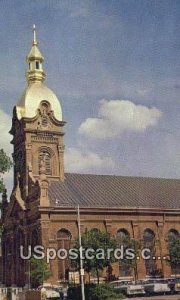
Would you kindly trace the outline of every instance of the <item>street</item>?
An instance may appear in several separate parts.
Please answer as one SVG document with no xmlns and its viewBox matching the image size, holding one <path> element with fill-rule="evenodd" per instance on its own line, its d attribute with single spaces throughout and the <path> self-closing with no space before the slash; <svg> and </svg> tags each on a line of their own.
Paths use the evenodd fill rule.
<svg viewBox="0 0 180 300">
<path fill-rule="evenodd" d="M 162 295 L 163 296 L 159 295 L 161 296 L 157 296 L 143 297 L 127 298 L 127 300 L 129 299 L 134 300 L 152 300 L 150 299 L 155 300 L 180 300 L 180 295 L 164 295 L 166 296 Z"/>
</svg>

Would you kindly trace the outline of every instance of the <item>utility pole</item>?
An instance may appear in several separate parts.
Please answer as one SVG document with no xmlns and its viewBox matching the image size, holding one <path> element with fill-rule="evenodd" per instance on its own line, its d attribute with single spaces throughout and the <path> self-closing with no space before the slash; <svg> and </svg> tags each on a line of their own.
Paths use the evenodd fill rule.
<svg viewBox="0 0 180 300">
<path fill-rule="evenodd" d="M 82 250 L 81 232 L 80 214 L 79 204 L 77 208 L 78 216 L 78 231 L 79 243 L 80 259 L 80 270 L 81 286 L 81 290 L 82 300 L 85 300 L 84 284 L 84 270 L 83 265 Z"/>
<path fill-rule="evenodd" d="M 29 259 L 28 261 L 28 289 L 32 288 L 31 287 L 31 263 Z"/>
</svg>

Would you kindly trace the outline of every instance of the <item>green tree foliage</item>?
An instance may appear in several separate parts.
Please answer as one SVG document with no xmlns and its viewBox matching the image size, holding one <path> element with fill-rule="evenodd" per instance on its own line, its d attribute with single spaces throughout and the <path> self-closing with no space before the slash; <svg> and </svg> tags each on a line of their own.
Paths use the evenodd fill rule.
<svg viewBox="0 0 180 300">
<path fill-rule="evenodd" d="M 177 271 L 176 272 L 176 273 L 180 272 L 180 238 L 178 237 L 176 238 L 172 238 L 170 239 L 168 244 L 169 256 L 168 262 L 170 263 L 172 268 Z"/>
<path fill-rule="evenodd" d="M 99 277 L 100 271 L 101 271 L 106 267 L 108 267 L 111 263 L 115 262 L 115 259 L 112 251 L 110 255 L 109 256 L 109 260 L 107 256 L 108 251 L 108 249 L 112 249 L 116 250 L 117 244 L 116 240 L 111 237 L 107 232 L 102 232 L 98 230 L 86 230 L 84 234 L 82 236 L 82 246 L 85 251 L 88 249 L 92 249 L 94 250 L 96 254 L 93 259 L 89 259 L 85 257 L 83 261 L 84 263 L 84 267 L 85 271 L 89 274 L 89 282 L 90 280 L 90 274 L 95 272 L 96 273 L 98 284 L 99 282 Z M 75 248 L 79 249 L 79 245 L 78 238 L 75 243 Z M 79 266 L 79 257 L 76 262 Z"/>
<path fill-rule="evenodd" d="M 3 180 L 3 175 L 7 172 L 9 171 L 12 166 L 12 162 L 11 160 L 6 154 L 3 149 L 0 149 L 0 193 L 2 193 L 3 192 L 5 188 Z"/>
<path fill-rule="evenodd" d="M 51 275 L 51 272 L 49 266 L 46 262 L 45 260 L 40 259 L 36 259 L 33 257 L 32 257 L 29 262 L 30 264 L 30 274 L 27 271 L 27 275 L 30 275 L 30 278 L 31 282 L 33 287 L 36 287 L 43 284 L 43 282 L 47 280 Z"/>
<path fill-rule="evenodd" d="M 113 287 L 109 284 L 100 284 L 91 288 L 90 293 L 91 296 L 92 294 L 92 299 L 95 300 L 109 300 L 120 299 L 124 299 L 124 296 L 122 294 L 118 294 L 114 292 Z"/>
<path fill-rule="evenodd" d="M 93 284 L 86 284 L 85 287 L 85 299 L 88 300 L 118 300 L 126 298 L 120 293 L 115 293 L 114 289 L 113 288 L 110 284 L 101 284 L 97 285 Z M 68 299 L 71 300 L 78 300 L 82 299 L 81 296 L 81 290 L 80 286 L 76 287 L 70 287 L 68 290 Z"/>
</svg>

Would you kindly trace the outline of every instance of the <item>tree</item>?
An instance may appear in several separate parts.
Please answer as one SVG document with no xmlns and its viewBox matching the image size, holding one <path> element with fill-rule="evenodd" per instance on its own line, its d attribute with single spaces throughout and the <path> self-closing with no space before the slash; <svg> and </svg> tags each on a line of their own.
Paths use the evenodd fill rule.
<svg viewBox="0 0 180 300">
<path fill-rule="evenodd" d="M 168 244 L 169 256 L 168 262 L 169 262 L 173 270 L 174 268 L 175 272 L 175 273 L 179 274 L 180 270 L 180 238 L 178 237 L 176 238 L 172 238 L 170 239 Z"/>
<path fill-rule="evenodd" d="M 40 285 L 43 285 L 43 282 L 47 280 L 51 275 L 51 272 L 49 266 L 46 262 L 45 260 L 41 259 L 35 259 L 33 256 L 29 261 L 30 265 L 29 272 L 27 272 L 27 275 L 30 276 L 31 282 L 33 287 L 36 287 Z"/>
<path fill-rule="evenodd" d="M 117 291 L 117 293 L 114 289 L 113 286 L 107 283 L 105 284 L 97 284 L 99 285 L 93 284 L 86 284 L 85 287 L 85 299 L 90 300 L 113 300 L 117 299 L 118 300 L 123 299 L 126 297 L 124 295 Z M 81 291 L 80 286 L 75 286 L 77 287 L 69 287 L 68 290 L 68 299 L 71 300 L 77 300 L 81 299 Z"/>
<path fill-rule="evenodd" d="M 91 299 L 96 300 L 107 300 L 118 299 L 118 300 L 126 298 L 120 293 L 117 294 L 112 286 L 113 285 L 107 284 L 98 284 L 100 285 L 92 286 L 90 289 L 90 291 Z"/>
<path fill-rule="evenodd" d="M 11 169 L 12 165 L 13 165 L 11 160 L 6 154 L 3 149 L 0 149 L 0 193 L 2 193 L 3 192 L 5 188 L 3 179 L 3 175 Z"/>
<path fill-rule="evenodd" d="M 109 266 L 111 263 L 115 262 L 115 259 L 112 251 L 108 258 L 108 249 L 112 249 L 116 250 L 117 244 L 116 240 L 111 237 L 109 233 L 105 232 L 101 232 L 100 230 L 86 230 L 84 234 L 82 236 L 82 247 L 85 251 L 86 253 L 87 249 L 92 249 L 94 249 L 93 250 L 95 254 L 93 259 L 90 259 L 85 256 L 84 259 L 84 267 L 85 271 L 89 274 L 89 282 L 91 273 L 96 273 L 98 284 L 99 282 L 99 274 L 104 268 Z M 75 242 L 75 248 L 79 249 L 79 245 L 78 238 Z M 76 262 L 79 266 L 79 256 Z"/>
</svg>

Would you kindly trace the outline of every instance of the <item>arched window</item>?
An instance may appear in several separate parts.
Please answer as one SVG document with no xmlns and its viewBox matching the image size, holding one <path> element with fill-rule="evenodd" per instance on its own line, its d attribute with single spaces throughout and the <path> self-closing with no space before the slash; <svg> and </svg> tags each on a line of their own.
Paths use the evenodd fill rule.
<svg viewBox="0 0 180 300">
<path fill-rule="evenodd" d="M 145 260 L 146 274 L 147 275 L 151 276 L 152 275 L 156 272 L 157 269 L 155 261 L 153 258 L 155 255 L 155 236 L 154 232 L 150 229 L 145 229 L 147 230 L 144 230 L 143 238 L 144 242 L 144 248 L 147 248 L 149 252 L 149 257 L 150 258 Z"/>
<path fill-rule="evenodd" d="M 51 154 L 46 150 L 41 150 L 39 154 L 39 171 L 41 171 L 42 166 L 45 170 L 45 174 L 48 175 L 52 175 L 51 157 Z"/>
<path fill-rule="evenodd" d="M 168 233 L 168 240 L 171 240 L 176 239 L 180 237 L 180 235 L 178 231 L 174 229 L 170 229 Z"/>
<path fill-rule="evenodd" d="M 130 235 L 128 231 L 124 228 L 122 228 L 117 231 L 116 238 L 120 248 L 122 246 L 124 247 L 124 251 L 128 246 L 128 240 L 130 239 Z M 123 259 L 120 259 L 119 264 L 119 275 L 120 277 L 129 276 L 131 275 L 131 269 L 129 265 L 128 266 L 128 261 L 127 261 L 124 256 Z"/>
<path fill-rule="evenodd" d="M 180 264 L 178 260 L 177 261 L 177 257 L 179 250 L 178 243 L 176 242 L 180 239 L 180 235 L 178 231 L 174 229 L 170 229 L 168 233 L 168 246 L 169 250 L 170 262 L 172 274 L 174 274 L 175 275 L 180 273 Z"/>
<path fill-rule="evenodd" d="M 119 229 L 117 232 L 117 240 L 120 241 L 124 240 L 129 237 L 130 237 L 130 235 L 128 231 L 126 229 L 122 228 L 123 229 Z"/>
<path fill-rule="evenodd" d="M 68 239 L 68 241 L 71 237 L 71 235 L 70 231 L 69 231 L 66 229 L 60 229 L 57 233 L 57 240 Z"/>
<path fill-rule="evenodd" d="M 60 229 L 57 233 L 57 248 L 60 249 L 65 249 L 67 252 L 70 248 L 71 244 L 71 239 L 72 237 L 70 231 L 67 231 L 69 230 L 62 228 L 64 229 Z M 69 278 L 70 262 L 68 258 L 64 259 L 58 259 L 58 279 L 63 282 L 68 281 Z"/>
</svg>

